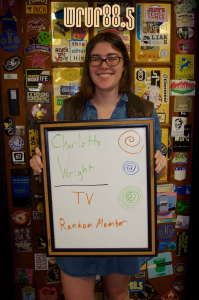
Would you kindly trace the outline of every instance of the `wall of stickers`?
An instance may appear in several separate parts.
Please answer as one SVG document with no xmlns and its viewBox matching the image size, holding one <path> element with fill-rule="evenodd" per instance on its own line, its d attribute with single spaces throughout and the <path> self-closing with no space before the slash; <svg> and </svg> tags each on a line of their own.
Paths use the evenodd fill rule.
<svg viewBox="0 0 199 300">
<path fill-rule="evenodd" d="M 196 0 L 153 1 L 128 1 L 120 3 L 99 1 L 81 2 L 40 0 L 15 0 L 11 1 L 1 0 L 0 23 L 1 91 L 6 173 L 10 228 L 10 236 L 12 247 L 14 286 L 16 299 L 64 299 L 59 271 L 55 258 L 46 256 L 45 224 L 44 216 L 42 176 L 34 175 L 29 166 L 29 160 L 35 153 L 35 147 L 40 145 L 38 130 L 38 122 L 56 121 L 64 100 L 78 92 L 81 79 L 86 46 L 91 37 L 100 32 L 108 30 L 119 34 L 126 46 L 131 59 L 133 72 L 132 91 L 138 95 L 153 102 L 161 124 L 162 140 L 162 151 L 168 162 L 164 176 L 157 184 L 157 256 L 147 262 L 136 276 L 132 276 L 129 285 L 130 299 L 164 299 L 185 299 L 188 242 L 189 234 L 189 213 L 191 190 L 192 155 L 193 147 L 195 89 L 196 85 L 196 52 L 198 9 Z M 80 26 L 78 26 L 79 18 L 74 19 L 74 26 L 69 28 L 69 21 L 64 20 L 64 11 L 66 7 L 80 8 L 84 11 L 92 7 L 96 14 L 94 22 L 82 15 Z M 120 8 L 120 25 L 110 23 L 108 27 L 104 26 L 104 18 L 98 14 L 105 4 L 109 4 L 108 10 L 118 3 Z M 103 286 L 101 278 L 96 276 L 95 299 L 103 299 Z"/>
</svg>

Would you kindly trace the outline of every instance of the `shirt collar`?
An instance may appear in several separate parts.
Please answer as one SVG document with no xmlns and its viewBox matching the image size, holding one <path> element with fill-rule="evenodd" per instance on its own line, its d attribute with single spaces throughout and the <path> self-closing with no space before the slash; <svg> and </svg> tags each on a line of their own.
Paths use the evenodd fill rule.
<svg viewBox="0 0 199 300">
<path fill-rule="evenodd" d="M 122 101 L 127 102 L 128 102 L 128 97 L 126 93 L 123 93 L 119 101 L 118 102 L 122 100 Z M 87 100 L 87 104 L 89 105 L 93 105 L 90 103 L 90 100 Z"/>
</svg>

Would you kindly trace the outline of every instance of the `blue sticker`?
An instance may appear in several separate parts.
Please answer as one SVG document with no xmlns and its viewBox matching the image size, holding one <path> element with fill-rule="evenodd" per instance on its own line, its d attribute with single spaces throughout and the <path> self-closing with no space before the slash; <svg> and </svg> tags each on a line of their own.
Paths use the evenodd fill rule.
<svg viewBox="0 0 199 300">
<path fill-rule="evenodd" d="M 134 280 L 136 281 L 130 280 L 129 283 L 129 291 L 130 293 L 145 292 L 145 280 Z"/>
<path fill-rule="evenodd" d="M 30 177 L 28 176 L 11 176 L 11 181 L 12 197 L 29 197 L 31 196 L 30 189 Z"/>
<path fill-rule="evenodd" d="M 157 233 L 158 237 L 161 241 L 167 242 L 173 239 L 175 235 L 175 229 L 172 225 L 166 224 L 163 225 L 159 228 Z"/>
<path fill-rule="evenodd" d="M 22 138 L 17 136 L 12 137 L 9 141 L 9 146 L 10 146 L 12 150 L 16 150 L 18 151 L 22 149 L 24 145 L 24 142 Z"/>
<path fill-rule="evenodd" d="M 51 48 L 47 46 L 38 44 L 33 44 L 35 45 L 31 45 L 27 47 L 25 47 L 25 52 L 26 54 L 32 51 L 42 51 L 50 53 L 51 52 Z"/>
<path fill-rule="evenodd" d="M 16 22 L 13 17 L 12 13 L 10 9 L 9 8 L 4 16 L 0 16 L 0 20 L 3 24 L 2 29 L 2 31 L 4 31 L 8 29 L 11 29 L 15 31 L 15 32 L 17 31 L 16 26 Z"/>
<path fill-rule="evenodd" d="M 177 186 L 177 194 L 180 195 L 187 194 L 191 194 L 191 185 L 185 185 L 183 186 Z"/>
<path fill-rule="evenodd" d="M 172 242 L 174 241 L 170 242 L 159 242 L 159 249 L 160 251 L 167 250 L 176 250 L 176 242 Z"/>
<path fill-rule="evenodd" d="M 1 34 L 0 39 L 0 45 L 3 50 L 7 52 L 14 52 L 18 50 L 21 44 L 21 39 L 19 35 L 14 31 L 13 30 L 9 30 Z"/>
<path fill-rule="evenodd" d="M 141 41 L 142 37 L 142 32 L 143 32 L 142 28 L 143 24 L 142 26 L 143 22 L 142 21 L 143 14 L 143 10 L 142 5 L 138 4 L 140 5 L 137 5 L 137 19 L 136 17 L 137 23 L 136 22 L 137 27 L 136 25 L 137 31 L 137 40 Z"/>
<path fill-rule="evenodd" d="M 186 265 L 184 263 L 180 263 L 176 265 L 174 270 L 176 274 L 181 275 L 185 273 L 187 269 Z"/>
</svg>

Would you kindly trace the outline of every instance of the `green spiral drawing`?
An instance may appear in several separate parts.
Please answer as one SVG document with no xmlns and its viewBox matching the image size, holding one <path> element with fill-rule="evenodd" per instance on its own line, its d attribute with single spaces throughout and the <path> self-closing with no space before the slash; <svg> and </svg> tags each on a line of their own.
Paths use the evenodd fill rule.
<svg viewBox="0 0 199 300">
<path fill-rule="evenodd" d="M 129 210 L 133 209 L 139 205 L 142 201 L 143 199 L 143 195 L 142 191 L 138 188 L 136 187 L 131 186 L 124 188 L 120 193 L 118 198 L 118 202 L 120 206 L 124 209 Z"/>
</svg>

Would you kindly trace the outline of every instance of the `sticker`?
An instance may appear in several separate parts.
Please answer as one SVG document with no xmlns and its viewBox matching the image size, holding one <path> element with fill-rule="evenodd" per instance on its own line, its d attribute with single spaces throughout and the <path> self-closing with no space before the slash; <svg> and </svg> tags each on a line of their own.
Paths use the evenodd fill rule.
<svg viewBox="0 0 199 300">
<path fill-rule="evenodd" d="M 174 170 L 174 179 L 180 181 L 185 179 L 186 177 L 186 167 L 175 167 Z"/>
<path fill-rule="evenodd" d="M 15 268 L 15 283 L 26 284 L 32 284 L 33 278 L 33 269 L 21 268 Z"/>
<path fill-rule="evenodd" d="M 176 17 L 176 27 L 181 27 L 186 26 L 193 27 L 195 26 L 195 22 L 194 13 L 181 13 L 183 14 L 178 14 Z"/>
<path fill-rule="evenodd" d="M 193 41 L 189 39 L 187 40 L 182 40 L 182 39 L 178 41 L 177 44 L 177 49 L 180 54 L 190 54 L 192 52 L 193 48 Z"/>
<path fill-rule="evenodd" d="M 51 101 L 51 92 L 26 92 L 26 99 L 27 103 L 40 103 L 44 104 L 42 103 L 49 104 Z"/>
<path fill-rule="evenodd" d="M 161 105 L 162 99 L 160 94 L 160 90 L 159 86 L 152 86 L 152 85 L 148 87 L 148 91 L 143 94 L 142 97 L 143 98 L 144 98 L 154 103 L 154 106 L 155 110 L 159 109 Z"/>
<path fill-rule="evenodd" d="M 135 275 L 135 278 L 145 278 L 146 276 L 146 271 L 140 271 L 139 273 Z"/>
<path fill-rule="evenodd" d="M 175 234 L 175 229 L 172 225 L 166 224 L 163 225 L 159 228 L 157 232 L 158 238 L 162 241 L 166 242 L 170 241 L 174 238 Z"/>
<path fill-rule="evenodd" d="M 38 300 L 58 300 L 58 296 L 57 289 L 54 287 L 43 287 L 39 289 L 39 296 Z"/>
<path fill-rule="evenodd" d="M 14 229 L 14 239 L 15 253 L 22 252 L 32 252 L 31 232 L 31 229 L 29 228 L 16 228 L 18 229 Z"/>
<path fill-rule="evenodd" d="M 165 295 L 161 297 L 161 299 L 166 300 L 172 300 L 170 299 L 175 300 L 179 300 L 179 296 L 172 290 L 168 291 Z"/>
<path fill-rule="evenodd" d="M 175 13 L 178 14 L 179 14 L 191 11 L 192 7 L 192 5 L 191 1 L 187 3 L 182 3 L 178 5 L 177 4 L 174 8 Z M 183 2 L 182 0 L 181 2 Z"/>
<path fill-rule="evenodd" d="M 35 287 L 33 286 L 25 286 L 21 288 L 22 300 L 35 300 L 36 298 Z"/>
<path fill-rule="evenodd" d="M 22 165 L 26 163 L 25 156 L 25 152 L 19 151 L 21 152 L 11 152 L 11 157 L 12 165 Z"/>
<path fill-rule="evenodd" d="M 12 174 L 11 179 L 11 183 L 12 197 L 20 197 L 29 198 L 31 196 L 30 193 L 30 177 L 28 176 L 13 176 Z M 16 174 L 17 172 L 18 171 L 20 172 L 21 170 L 16 170 Z M 14 169 L 11 170 L 14 171 Z"/>
<path fill-rule="evenodd" d="M 163 58 L 167 58 L 169 55 L 169 51 L 166 49 L 162 49 L 160 52 L 160 57 Z"/>
<path fill-rule="evenodd" d="M 35 270 L 48 270 L 48 260 L 46 254 L 37 254 L 39 253 L 35 254 Z"/>
<path fill-rule="evenodd" d="M 184 117 L 188 118 L 188 112 L 178 112 L 178 116 L 180 117 Z M 189 96 L 188 98 L 190 98 Z"/>
<path fill-rule="evenodd" d="M 44 214 L 44 208 L 43 201 L 41 201 L 37 204 L 36 209 L 39 214 Z"/>
<path fill-rule="evenodd" d="M 184 263 L 180 263 L 176 265 L 174 269 L 175 273 L 178 275 L 182 275 L 186 272 L 187 268 L 185 264 Z"/>
<path fill-rule="evenodd" d="M 20 137 L 15 136 L 13 137 L 9 140 L 9 145 L 12 150 L 16 150 L 17 151 L 22 149 L 24 145 L 24 142 L 22 138 Z"/>
<path fill-rule="evenodd" d="M 39 43 L 38 40 L 38 35 L 29 35 L 30 45 L 38 44 Z"/>
<path fill-rule="evenodd" d="M 195 95 L 196 83 L 196 81 L 188 80 L 171 80 L 171 86 L 170 84 L 171 92 L 171 96 L 177 95 L 175 96 L 188 95 Z"/>
<path fill-rule="evenodd" d="M 176 223 L 177 219 L 178 218 L 175 218 L 171 219 L 158 219 L 157 222 L 158 224 L 167 223 Z"/>
<path fill-rule="evenodd" d="M 21 125 L 23 126 L 20 126 L 16 125 L 15 128 L 15 135 L 20 136 L 25 136 L 25 126 Z"/>
<path fill-rule="evenodd" d="M 194 79 L 194 56 L 193 54 L 185 55 L 176 54 L 175 57 L 175 78 L 178 79 Z"/>
<path fill-rule="evenodd" d="M 36 55 L 32 56 L 28 56 L 28 57 L 33 63 L 32 68 L 35 68 L 39 66 L 40 67 L 44 69 L 45 69 L 44 61 L 48 58 L 50 57 L 48 56 L 42 56 L 39 51 L 36 51 Z"/>
<path fill-rule="evenodd" d="M 52 264 L 54 265 L 49 265 L 48 269 L 49 270 L 45 271 L 46 275 L 46 280 L 47 284 L 54 284 L 61 283 L 61 280 L 60 271 L 57 264 Z"/>
<path fill-rule="evenodd" d="M 15 56 L 10 57 L 4 62 L 3 67 L 6 72 L 11 72 L 17 69 L 21 64 L 21 58 L 19 56 L 15 55 Z"/>
<path fill-rule="evenodd" d="M 31 114 L 32 112 L 33 117 L 35 117 L 39 119 L 42 119 L 47 113 L 47 109 L 45 108 L 46 107 L 40 104 L 37 104 L 33 105 L 33 106 L 31 110 Z"/>
<path fill-rule="evenodd" d="M 134 293 L 145 292 L 145 280 L 130 280 L 129 283 L 129 291 L 130 293 Z"/>
<path fill-rule="evenodd" d="M 177 96 L 176 98 L 175 96 L 174 103 L 174 112 L 181 112 L 185 113 L 187 112 L 191 112 L 192 106 L 192 101 L 190 96 L 180 96 L 182 97 Z"/>
<path fill-rule="evenodd" d="M 182 186 L 177 186 L 177 193 L 178 195 L 191 194 L 191 185 L 186 185 Z"/>
<path fill-rule="evenodd" d="M 144 7 L 144 11 L 145 21 L 150 22 L 150 21 L 153 22 L 155 21 L 160 22 L 167 22 L 168 20 L 168 7 L 161 7 L 158 5 L 152 5 L 150 6 L 146 6 Z"/>
<path fill-rule="evenodd" d="M 177 152 L 173 153 L 173 158 L 172 163 L 187 163 L 188 159 L 188 154 L 186 152 L 180 153 L 182 152 Z"/>
<path fill-rule="evenodd" d="M 187 232 L 177 232 L 177 247 L 176 256 L 179 257 L 186 257 L 188 252 L 188 239 L 189 233 Z"/>
<path fill-rule="evenodd" d="M 41 214 L 36 211 L 33 211 L 33 220 L 45 219 L 44 218 L 44 214 Z"/>
<path fill-rule="evenodd" d="M 21 39 L 19 35 L 15 31 L 9 30 L 1 34 L 0 39 L 0 45 L 3 50 L 7 52 L 14 52 L 18 50 L 21 44 Z"/>
<path fill-rule="evenodd" d="M 161 251 L 168 250 L 166 251 L 171 250 L 176 250 L 176 242 L 159 242 L 159 250 Z"/>
<path fill-rule="evenodd" d="M 38 131 L 35 127 L 35 129 L 29 129 L 29 144 L 30 152 L 30 156 L 31 158 L 34 154 L 35 156 L 35 149 L 38 145 Z"/>
<path fill-rule="evenodd" d="M 47 45 L 46 46 L 50 44 L 51 44 L 51 34 L 49 32 L 43 31 L 39 33 L 38 38 L 38 42 L 43 45 Z"/>
<path fill-rule="evenodd" d="M 6 118 L 4 121 L 4 131 L 8 136 L 12 136 L 15 132 L 15 124 L 13 119 L 11 118 Z"/>
<path fill-rule="evenodd" d="M 0 20 L 3 24 L 2 29 L 2 31 L 4 31 L 8 29 L 10 29 L 16 32 L 17 32 L 16 23 L 15 19 L 13 17 L 12 13 L 10 9 L 8 9 L 5 15 L 1 16 L 0 15 Z"/>
<path fill-rule="evenodd" d="M 39 78 L 40 74 L 42 73 L 43 69 L 27 69 L 25 70 L 26 80 L 26 87 L 29 88 L 38 88 Z"/>
<path fill-rule="evenodd" d="M 158 294 L 154 288 L 149 282 L 147 279 L 145 282 L 145 292 L 143 292 L 135 293 L 134 295 L 137 300 L 151 300 L 155 298 Z"/>
<path fill-rule="evenodd" d="M 184 127 L 187 121 L 187 118 L 183 117 L 172 117 L 172 123 L 171 136 L 174 137 L 178 136 L 181 137 L 184 135 Z"/>
<path fill-rule="evenodd" d="M 165 144 L 161 143 L 161 150 L 162 154 L 166 157 L 168 150 Z"/>
<path fill-rule="evenodd" d="M 37 248 L 38 250 L 45 249 L 46 249 L 46 235 L 42 233 L 43 234 L 37 234 L 36 236 L 37 244 Z"/>
<path fill-rule="evenodd" d="M 186 281 L 178 277 L 179 278 L 176 278 L 172 285 L 171 285 L 173 289 L 177 291 L 177 292 L 181 292 L 185 287 L 185 283 Z"/>
<path fill-rule="evenodd" d="M 189 221 L 190 217 L 188 216 L 178 215 L 177 217 L 177 221 L 175 227 L 176 228 L 184 229 L 188 229 L 189 225 Z"/>
<path fill-rule="evenodd" d="M 26 14 L 47 14 L 47 5 L 26 5 Z"/>
<path fill-rule="evenodd" d="M 39 83 L 50 84 L 52 84 L 52 76 L 50 75 L 44 74 L 45 71 L 41 73 L 39 77 Z"/>
<path fill-rule="evenodd" d="M 17 0 L 8 1 L 6 0 L 2 0 L 1 3 L 1 9 L 16 9 L 14 10 L 18 9 L 18 5 Z"/>
<path fill-rule="evenodd" d="M 170 275 L 174 274 L 173 273 L 172 257 L 171 252 L 165 252 L 161 253 L 158 253 L 158 255 L 147 261 L 148 277 L 149 278 L 155 278 Z"/>
<path fill-rule="evenodd" d="M 45 30 L 46 29 L 47 21 L 46 19 L 42 18 L 41 17 L 37 19 L 35 17 L 33 18 L 28 20 L 27 29 L 28 33 L 31 30 L 37 30 L 39 33 L 41 30 Z"/>
<path fill-rule="evenodd" d="M 47 46 L 38 44 L 33 44 L 35 45 L 31 45 L 27 47 L 25 47 L 25 52 L 26 54 L 33 51 L 41 51 L 50 53 L 51 52 L 51 48 Z"/>
<path fill-rule="evenodd" d="M 18 75 L 16 74 L 4 74 L 4 79 L 18 79 Z"/>
<path fill-rule="evenodd" d="M 186 27 L 182 27 L 177 30 L 176 35 L 181 39 L 187 40 L 188 39 L 192 38 L 194 35 L 194 30 L 192 28 L 185 26 Z"/>
<path fill-rule="evenodd" d="M 52 60 L 58 62 L 66 62 L 70 61 L 70 60 L 69 43 L 68 41 L 68 45 L 63 45 L 65 46 L 59 45 L 53 45 L 52 52 Z"/>
<path fill-rule="evenodd" d="M 16 225 L 21 226 L 30 225 L 31 221 L 29 212 L 22 210 L 18 211 L 15 211 L 17 212 L 13 213 L 11 217 L 12 217 L 12 219 Z"/>
<path fill-rule="evenodd" d="M 38 0 L 36 1 L 37 3 L 42 2 L 43 4 L 47 4 L 47 0 Z M 31 4 L 35 4 L 35 0 L 29 0 L 28 3 Z"/>
<path fill-rule="evenodd" d="M 157 193 L 157 219 L 172 218 L 174 218 L 174 216 L 176 205 L 177 197 L 177 193 Z"/>
<path fill-rule="evenodd" d="M 157 113 L 158 119 L 159 117 L 159 122 L 161 123 L 165 123 L 166 121 L 166 114 L 164 113 Z"/>
<path fill-rule="evenodd" d="M 191 125 L 185 125 L 184 129 L 184 133 L 182 137 L 174 137 L 173 142 L 173 151 L 176 152 L 186 152 L 190 151 L 191 143 Z"/>
<path fill-rule="evenodd" d="M 171 183 L 172 184 L 158 184 L 157 187 L 157 192 L 160 193 L 168 193 L 166 192 L 170 193 L 178 191 L 177 190 L 177 188 L 175 184 Z"/>
</svg>

